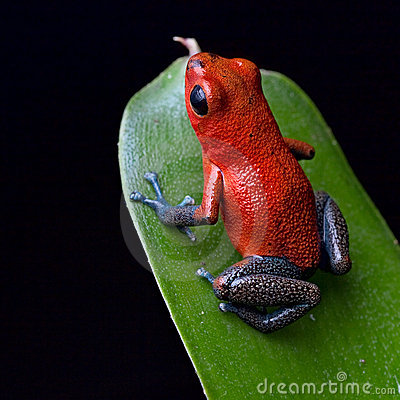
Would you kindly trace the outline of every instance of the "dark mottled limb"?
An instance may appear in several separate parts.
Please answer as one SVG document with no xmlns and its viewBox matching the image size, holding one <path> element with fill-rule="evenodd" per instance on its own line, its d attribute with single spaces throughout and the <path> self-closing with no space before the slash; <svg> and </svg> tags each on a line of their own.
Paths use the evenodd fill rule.
<svg viewBox="0 0 400 400">
<path fill-rule="evenodd" d="M 220 305 L 220 310 L 225 311 L 234 312 L 238 317 L 251 326 L 265 333 L 273 332 L 286 326 L 294 322 L 305 314 L 320 302 L 320 293 L 319 289 L 315 284 L 305 281 L 282 277 L 263 274 L 251 275 L 235 279 L 229 286 L 224 288 L 225 297 L 221 299 L 231 302 L 227 305 Z M 271 313 L 260 312 L 255 306 L 282 306 L 281 308 Z"/>
<path fill-rule="evenodd" d="M 158 175 L 154 172 L 147 172 L 144 177 L 152 184 L 156 194 L 156 200 L 154 200 L 147 198 L 138 191 L 134 191 L 130 196 L 130 201 L 139 201 L 155 210 L 156 214 L 163 223 L 167 225 L 178 226 L 183 227 L 188 225 L 192 226 L 201 224 L 201 221 L 196 221 L 192 218 L 194 213 L 199 206 L 198 205 L 194 206 L 194 201 L 190 196 L 186 196 L 180 204 L 176 206 L 172 206 L 164 199 L 158 180 Z"/>
<path fill-rule="evenodd" d="M 301 269 L 296 266 L 284 257 L 268 257 L 254 256 L 252 257 L 248 257 L 229 267 L 222 272 L 216 279 L 214 286 L 214 292 L 219 299 L 222 295 L 221 291 L 225 287 L 229 286 L 235 279 L 249 275 L 262 274 L 281 276 L 296 279 L 300 279 L 302 274 Z"/>
<path fill-rule="evenodd" d="M 205 184 L 207 196 L 203 197 L 203 201 L 202 205 L 194 205 L 194 201 L 190 196 L 186 196 L 182 202 L 176 206 L 172 206 L 164 199 L 159 183 L 157 174 L 154 172 L 147 172 L 144 177 L 150 182 L 154 189 L 156 194 L 156 200 L 149 199 L 137 191 L 132 192 L 130 196 L 130 201 L 139 201 L 153 209 L 162 223 L 171 226 L 176 226 L 179 230 L 187 235 L 191 240 L 195 240 L 195 236 L 188 226 L 196 226 L 215 223 L 218 217 L 219 197 L 221 190 L 221 173 L 215 173 L 207 177 Z"/>
<path fill-rule="evenodd" d="M 253 306 L 284 306 L 302 304 L 316 305 L 319 301 L 319 288 L 314 284 L 306 281 L 266 274 L 256 274 L 237 278 L 230 282 L 226 279 L 219 276 L 214 280 L 213 285 L 216 296 L 222 300 Z M 318 302 L 314 300 L 318 298 Z"/>
<path fill-rule="evenodd" d="M 219 309 L 223 312 L 231 312 L 236 314 L 243 321 L 254 328 L 264 333 L 270 333 L 285 327 L 299 319 L 307 313 L 313 306 L 306 304 L 302 305 L 302 304 L 280 309 L 268 314 L 263 313 L 252 307 L 228 303 L 221 303 Z"/>
<path fill-rule="evenodd" d="M 216 298 L 230 302 L 220 304 L 220 311 L 236 313 L 244 322 L 265 333 L 274 331 L 294 322 L 320 302 L 320 292 L 316 285 L 299 279 L 302 274 L 300 269 L 285 258 L 275 257 L 264 257 L 254 256 L 245 259 L 228 268 L 215 279 L 203 268 L 197 271 L 197 274 L 206 278 L 212 283 Z M 283 306 L 278 310 L 272 313 L 258 310 L 255 306 Z"/>
<path fill-rule="evenodd" d="M 349 236 L 346 222 L 339 208 L 332 198 L 324 191 L 315 192 L 318 229 L 321 241 L 321 246 L 323 255 L 320 268 L 337 275 L 342 275 L 348 272 L 351 268 L 352 263 L 349 256 Z"/>
</svg>

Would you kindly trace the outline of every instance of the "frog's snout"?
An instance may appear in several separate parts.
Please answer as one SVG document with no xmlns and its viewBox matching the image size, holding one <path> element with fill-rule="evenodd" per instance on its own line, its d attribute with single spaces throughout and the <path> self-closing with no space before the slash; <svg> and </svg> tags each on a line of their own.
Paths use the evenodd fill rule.
<svg viewBox="0 0 400 400">
<path fill-rule="evenodd" d="M 194 57 L 193 55 L 192 57 L 189 61 L 187 65 L 187 69 L 188 71 L 194 68 L 203 68 L 204 66 L 204 64 L 202 60 L 196 57 L 197 55 L 197 53 Z"/>
<path fill-rule="evenodd" d="M 203 53 L 198 53 L 192 56 L 189 60 L 187 65 L 187 69 L 188 71 L 194 68 L 204 68 L 206 64 L 213 63 L 220 59 L 221 59 L 221 57 L 215 54 L 202 52 Z"/>
</svg>

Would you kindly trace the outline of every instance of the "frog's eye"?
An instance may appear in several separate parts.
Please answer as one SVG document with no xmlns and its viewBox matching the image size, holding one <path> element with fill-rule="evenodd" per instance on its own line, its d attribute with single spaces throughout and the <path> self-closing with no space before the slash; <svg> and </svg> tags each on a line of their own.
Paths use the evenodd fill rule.
<svg viewBox="0 0 400 400">
<path fill-rule="evenodd" d="M 195 113 L 201 116 L 207 115 L 208 111 L 208 106 L 206 97 L 204 92 L 202 88 L 198 85 L 195 85 L 190 95 L 190 102 L 191 106 Z"/>
</svg>

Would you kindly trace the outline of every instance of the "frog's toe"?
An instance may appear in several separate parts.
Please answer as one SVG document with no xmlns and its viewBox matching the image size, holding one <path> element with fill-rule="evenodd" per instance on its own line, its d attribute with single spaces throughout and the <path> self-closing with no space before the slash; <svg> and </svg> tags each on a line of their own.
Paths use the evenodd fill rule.
<svg viewBox="0 0 400 400">
<path fill-rule="evenodd" d="M 149 171 L 151 172 L 148 172 L 144 174 L 144 178 L 149 181 L 157 180 L 158 178 L 158 174 L 155 172 Z"/>
<path fill-rule="evenodd" d="M 144 202 L 146 199 L 146 197 L 138 191 L 133 191 L 130 195 L 129 197 L 131 201 L 139 201 Z"/>
<path fill-rule="evenodd" d="M 167 203 L 163 196 L 161 188 L 158 179 L 158 174 L 155 172 L 149 172 L 145 173 L 144 177 L 153 187 L 155 191 L 158 202 L 159 201 L 166 205 Z"/>
<path fill-rule="evenodd" d="M 187 235 L 191 241 L 196 241 L 196 237 L 192 230 L 188 227 L 184 226 L 183 227 L 179 226 L 177 226 L 178 230 L 179 230 L 183 233 Z"/>
<path fill-rule="evenodd" d="M 219 306 L 219 310 L 222 312 L 231 312 L 235 313 L 237 312 L 237 308 L 231 303 L 220 303 Z"/>
<path fill-rule="evenodd" d="M 146 197 L 144 195 L 137 191 L 133 191 L 130 196 L 130 200 L 132 201 L 139 202 L 139 201 L 155 210 L 159 210 L 162 209 L 163 205 L 160 201 L 156 200 L 153 200 Z"/>
<path fill-rule="evenodd" d="M 206 268 L 200 267 L 196 272 L 197 275 L 205 278 L 211 283 L 215 282 L 214 281 L 214 277 L 209 272 L 204 269 Z"/>
<path fill-rule="evenodd" d="M 192 197 L 187 195 L 179 205 L 179 206 L 183 206 L 194 205 L 195 203 L 195 201 Z"/>
</svg>

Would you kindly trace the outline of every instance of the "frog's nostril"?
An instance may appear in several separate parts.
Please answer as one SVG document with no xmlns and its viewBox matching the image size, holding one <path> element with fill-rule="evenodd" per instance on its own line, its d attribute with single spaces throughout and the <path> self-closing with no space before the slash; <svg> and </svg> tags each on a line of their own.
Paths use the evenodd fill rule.
<svg viewBox="0 0 400 400">
<path fill-rule="evenodd" d="M 199 59 L 194 58 L 196 59 L 191 58 L 188 63 L 187 66 L 187 70 L 189 70 L 193 68 L 200 67 L 198 68 L 203 68 L 204 66 L 203 62 Z"/>
</svg>

